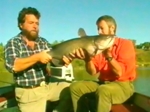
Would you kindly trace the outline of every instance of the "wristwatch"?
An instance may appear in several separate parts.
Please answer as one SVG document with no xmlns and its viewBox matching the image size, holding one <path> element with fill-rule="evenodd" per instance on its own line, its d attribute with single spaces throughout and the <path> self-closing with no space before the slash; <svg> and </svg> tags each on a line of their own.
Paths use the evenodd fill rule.
<svg viewBox="0 0 150 112">
<path fill-rule="evenodd" d="M 108 61 L 110 61 L 114 58 L 112 57 L 107 57 L 106 60 Z"/>
</svg>

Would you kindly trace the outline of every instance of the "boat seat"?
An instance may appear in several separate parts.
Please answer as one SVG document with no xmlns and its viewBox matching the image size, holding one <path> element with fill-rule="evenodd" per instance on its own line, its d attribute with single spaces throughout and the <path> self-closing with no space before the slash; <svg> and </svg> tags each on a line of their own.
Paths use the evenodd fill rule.
<svg viewBox="0 0 150 112">
<path fill-rule="evenodd" d="M 14 91 L 10 91 L 10 92 L 0 95 L 0 103 L 9 99 L 11 99 L 15 97 L 15 95 Z"/>
<path fill-rule="evenodd" d="M 17 104 L 15 99 L 15 95 L 14 91 L 10 91 L 10 92 L 3 94 L 0 95 L 0 112 L 4 109 L 10 107 L 15 106 Z"/>
<path fill-rule="evenodd" d="M 17 106 L 13 106 L 15 107 L 6 108 L 1 111 L 0 112 L 21 112 Z"/>
<path fill-rule="evenodd" d="M 112 105 L 112 108 L 110 112 L 148 112 L 146 111 L 140 107 L 136 105 L 132 104 L 115 104 L 117 105 Z"/>
<path fill-rule="evenodd" d="M 111 108 L 111 111 L 109 112 L 148 112 L 146 111 L 142 108 L 137 105 L 134 104 L 134 100 L 135 100 L 136 93 L 134 93 L 133 96 L 130 97 L 127 101 L 122 104 L 113 104 Z M 94 98 L 90 99 L 92 98 L 88 99 L 87 99 L 89 104 L 88 105 L 90 112 L 96 112 L 95 108 L 96 109 L 94 102 L 95 104 L 95 99 Z"/>
<path fill-rule="evenodd" d="M 133 96 L 130 97 L 125 103 L 121 104 L 116 104 L 112 105 L 112 107 L 111 112 L 148 112 L 145 110 L 149 110 L 145 108 L 149 107 L 148 102 L 147 104 L 147 100 L 150 99 L 145 96 L 138 93 L 134 93 Z M 146 106 L 141 106 L 144 105 Z M 142 107 L 144 108 L 141 108 Z"/>
</svg>

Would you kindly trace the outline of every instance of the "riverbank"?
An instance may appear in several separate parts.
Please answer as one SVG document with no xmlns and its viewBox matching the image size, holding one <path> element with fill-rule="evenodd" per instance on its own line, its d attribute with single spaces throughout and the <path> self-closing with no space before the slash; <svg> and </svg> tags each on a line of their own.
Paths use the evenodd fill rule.
<svg viewBox="0 0 150 112">
<path fill-rule="evenodd" d="M 146 51 L 142 49 L 136 49 L 136 54 L 137 66 L 140 67 L 150 67 L 150 57 L 149 59 L 150 55 L 150 51 Z"/>
</svg>

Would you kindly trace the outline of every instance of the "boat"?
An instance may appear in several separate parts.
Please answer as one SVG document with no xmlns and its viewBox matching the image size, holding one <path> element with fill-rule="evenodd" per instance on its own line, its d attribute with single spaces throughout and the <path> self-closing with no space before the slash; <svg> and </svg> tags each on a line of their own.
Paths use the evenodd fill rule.
<svg viewBox="0 0 150 112">
<path fill-rule="evenodd" d="M 142 94 L 140 93 L 135 92 L 132 97 L 128 99 L 125 103 L 121 104 L 116 104 L 112 105 L 111 112 L 150 112 L 150 97 Z M 0 89 L 0 112 L 19 112 L 17 107 L 17 103 L 15 99 L 14 88 L 14 86 L 12 85 L 8 86 L 2 87 Z M 50 110 L 47 110 L 47 112 L 52 112 L 52 109 L 48 109 Z M 95 111 L 91 109 L 91 111 L 89 112 L 93 112 Z M 51 103 L 53 103 L 52 101 Z"/>
<path fill-rule="evenodd" d="M 150 94 L 149 96 L 138 92 L 135 92 L 127 101 L 122 104 L 113 104 L 111 108 L 111 111 L 109 112 L 150 112 Z M 12 83 L 11 85 L 3 87 L 0 88 L 0 112 L 19 112 L 17 105 L 17 103 L 15 99 L 15 95 L 14 90 L 15 87 Z M 50 105 L 48 105 L 47 108 L 46 112 L 52 112 L 53 109 L 53 106 L 57 105 L 57 102 L 48 102 L 52 104 Z M 65 70 L 64 70 L 65 68 L 61 69 L 63 68 L 53 68 L 53 72 L 57 73 L 56 72 L 55 70 L 57 70 L 58 73 L 58 70 L 62 70 L 62 74 L 59 76 L 57 77 L 63 76 L 64 79 L 65 75 Z M 71 74 L 70 76 L 72 80 L 73 78 L 74 80 L 73 75 L 72 68 L 71 67 L 70 72 L 67 68 L 66 70 L 66 74 L 72 73 Z M 95 108 L 91 107 L 89 102 L 89 107 L 88 112 L 95 112 Z M 66 78 L 70 80 L 70 78 L 68 78 L 68 74 Z M 51 105 L 52 107 L 50 107 Z"/>
<path fill-rule="evenodd" d="M 150 112 L 150 97 L 145 95 L 143 95 L 139 93 L 135 92 L 133 96 L 126 102 L 122 104 L 118 104 L 112 105 L 112 107 L 111 112 Z M 18 108 L 17 107 L 17 103 L 15 99 L 14 88 L 14 86 L 7 86 L 5 87 L 1 87 L 0 89 L 0 93 L 3 93 L 1 94 L 0 95 L 0 112 L 19 112 Z M 90 112 L 95 111 L 91 109 L 91 111 Z M 51 111 L 46 110 L 49 112 Z"/>
</svg>

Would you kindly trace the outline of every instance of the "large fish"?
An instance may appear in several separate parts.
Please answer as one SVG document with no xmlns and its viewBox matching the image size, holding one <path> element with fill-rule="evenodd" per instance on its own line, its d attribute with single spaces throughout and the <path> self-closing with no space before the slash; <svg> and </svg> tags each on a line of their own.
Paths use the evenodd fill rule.
<svg viewBox="0 0 150 112">
<path fill-rule="evenodd" d="M 60 66 L 64 66 L 64 62 L 63 62 L 62 58 L 65 54 L 65 56 L 70 57 L 70 55 L 69 54 L 73 52 L 76 49 L 82 48 L 88 55 L 92 57 L 100 53 L 106 49 L 112 46 L 114 42 L 115 38 L 114 37 L 116 36 L 112 35 L 96 35 L 94 36 L 84 36 L 84 38 L 75 38 L 68 40 L 56 45 L 52 46 L 52 49 L 48 52 L 52 57 L 51 66 L 60 67 Z"/>
</svg>

